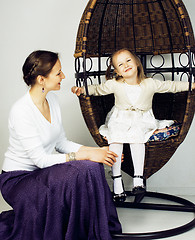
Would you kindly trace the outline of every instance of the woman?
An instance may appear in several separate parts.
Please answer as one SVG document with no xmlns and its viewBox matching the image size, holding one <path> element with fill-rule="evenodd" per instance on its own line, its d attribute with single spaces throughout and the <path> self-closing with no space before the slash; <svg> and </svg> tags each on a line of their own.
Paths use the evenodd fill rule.
<svg viewBox="0 0 195 240">
<path fill-rule="evenodd" d="M 65 77 L 61 69 L 61 64 L 57 54 L 49 51 L 35 51 L 28 56 L 23 66 L 23 73 L 25 82 L 31 89 L 20 99 L 15 103 L 11 110 L 9 118 L 9 128 L 10 136 L 8 149 L 6 153 L 0 178 L 0 184 L 2 195 L 9 205 L 13 207 L 14 212 L 6 213 L 2 213 L 0 219 L 0 239 L 5 240 L 17 239 L 30 240 L 50 240 L 59 239 L 74 240 L 112 239 L 111 233 L 121 233 L 121 228 L 108 186 L 105 179 L 104 170 L 102 163 L 112 166 L 116 160 L 117 155 L 106 148 L 99 148 L 87 147 L 67 140 L 62 125 L 60 109 L 55 94 L 49 91 L 60 89 L 61 82 Z M 53 153 L 54 148 L 58 153 Z"/>
</svg>

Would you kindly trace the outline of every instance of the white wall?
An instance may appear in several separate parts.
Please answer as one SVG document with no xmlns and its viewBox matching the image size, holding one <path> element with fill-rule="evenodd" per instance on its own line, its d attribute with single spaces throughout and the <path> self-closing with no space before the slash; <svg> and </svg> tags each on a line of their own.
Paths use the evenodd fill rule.
<svg viewBox="0 0 195 240">
<path fill-rule="evenodd" d="M 20 0 L 0 0 L 0 81 L 1 85 L 0 90 L 0 110 L 1 114 L 0 121 L 0 167 L 3 161 L 4 155 L 8 145 L 8 138 L 7 119 L 10 108 L 13 103 L 26 92 L 27 88 L 23 82 L 21 68 L 27 55 L 34 50 L 43 49 L 59 52 L 63 68 L 66 78 L 63 83 L 61 91 L 58 93 L 60 100 L 64 125 L 68 138 L 86 145 L 96 146 L 86 127 L 80 111 L 78 100 L 70 91 L 71 86 L 75 84 L 74 73 L 74 59 L 73 55 L 75 46 L 75 40 L 79 22 L 88 0 Z M 178 150 L 166 166 L 148 180 L 149 189 L 166 191 L 167 192 L 195 194 L 195 150 L 194 146 L 195 138 L 194 133 L 195 123 L 193 122 L 189 133 L 185 141 Z M 195 6 L 194 0 L 183 0 L 188 10 L 194 28 L 195 30 L 195 16 L 193 13 Z M 131 180 L 126 177 L 125 181 L 129 182 Z"/>
</svg>

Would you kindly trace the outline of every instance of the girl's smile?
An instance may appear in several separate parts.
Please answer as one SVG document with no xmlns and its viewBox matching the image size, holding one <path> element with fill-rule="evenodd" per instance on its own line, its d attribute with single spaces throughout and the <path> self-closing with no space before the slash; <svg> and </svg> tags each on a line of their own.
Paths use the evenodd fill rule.
<svg viewBox="0 0 195 240">
<path fill-rule="evenodd" d="M 129 68 L 124 71 L 127 72 L 131 70 L 133 68 Z"/>
</svg>

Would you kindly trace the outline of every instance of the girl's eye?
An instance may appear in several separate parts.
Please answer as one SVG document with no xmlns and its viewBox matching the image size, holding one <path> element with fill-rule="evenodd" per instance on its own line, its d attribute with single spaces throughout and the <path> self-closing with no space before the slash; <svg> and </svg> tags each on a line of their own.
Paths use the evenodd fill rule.
<svg viewBox="0 0 195 240">
<path fill-rule="evenodd" d="M 123 65 L 121 64 L 117 65 L 120 67 Z"/>
<path fill-rule="evenodd" d="M 131 60 L 132 59 L 128 59 L 127 62 L 130 62 Z"/>
</svg>

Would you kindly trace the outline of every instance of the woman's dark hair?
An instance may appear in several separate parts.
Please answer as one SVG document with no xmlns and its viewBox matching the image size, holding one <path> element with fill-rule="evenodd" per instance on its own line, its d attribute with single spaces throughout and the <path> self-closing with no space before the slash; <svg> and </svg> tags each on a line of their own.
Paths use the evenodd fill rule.
<svg viewBox="0 0 195 240">
<path fill-rule="evenodd" d="M 107 69 L 106 74 L 106 78 L 107 80 L 111 79 L 115 77 L 117 81 L 118 80 L 122 78 L 122 76 L 118 76 L 113 70 L 112 72 L 112 67 L 116 68 L 115 67 L 113 63 L 113 57 L 122 52 L 127 51 L 133 56 L 137 64 L 138 76 L 138 77 L 140 81 L 144 79 L 145 77 L 146 79 L 144 72 L 143 67 L 139 58 L 140 57 L 137 57 L 134 53 L 130 51 L 126 48 L 121 48 L 123 49 L 120 49 L 113 53 L 110 59 L 110 63 Z"/>
<path fill-rule="evenodd" d="M 26 59 L 22 68 L 23 74 L 23 78 L 25 82 L 28 86 L 33 86 L 36 82 L 36 80 L 37 76 L 41 75 L 42 76 L 47 77 L 51 71 L 53 67 L 56 63 L 58 59 L 58 54 L 53 52 L 42 50 L 39 50 L 32 52 Z"/>
</svg>

